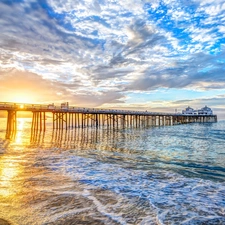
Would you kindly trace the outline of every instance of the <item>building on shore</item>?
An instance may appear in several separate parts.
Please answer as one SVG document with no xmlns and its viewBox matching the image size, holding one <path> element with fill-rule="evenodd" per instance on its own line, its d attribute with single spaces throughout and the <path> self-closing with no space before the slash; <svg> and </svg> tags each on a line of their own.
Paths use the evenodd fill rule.
<svg viewBox="0 0 225 225">
<path fill-rule="evenodd" d="M 187 115 L 213 115 L 213 113 L 212 109 L 206 106 L 202 108 L 199 110 L 195 110 L 192 108 L 188 106 L 185 110 L 182 110 L 182 114 Z"/>
</svg>

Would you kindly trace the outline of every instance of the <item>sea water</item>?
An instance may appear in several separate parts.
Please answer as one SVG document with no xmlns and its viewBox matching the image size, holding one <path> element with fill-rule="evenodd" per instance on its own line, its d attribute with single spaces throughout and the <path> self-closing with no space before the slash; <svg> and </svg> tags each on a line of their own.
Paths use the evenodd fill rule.
<svg viewBox="0 0 225 225">
<path fill-rule="evenodd" d="M 51 225 L 88 224 L 92 225 L 103 224 L 138 224 L 142 225 L 167 224 L 199 225 L 218 224 L 225 224 L 225 120 L 217 123 L 197 123 L 182 125 L 144 128 L 120 129 L 115 130 L 104 128 L 97 129 L 93 128 L 61 130 L 51 130 L 51 122 L 47 122 L 47 131 L 34 134 L 30 131 L 31 119 L 18 119 L 18 130 L 14 139 L 10 140 L 5 140 L 5 129 L 6 123 L 5 119 L 0 119 L 0 222 L 5 220 L 12 224 L 25 225 Z"/>
</svg>

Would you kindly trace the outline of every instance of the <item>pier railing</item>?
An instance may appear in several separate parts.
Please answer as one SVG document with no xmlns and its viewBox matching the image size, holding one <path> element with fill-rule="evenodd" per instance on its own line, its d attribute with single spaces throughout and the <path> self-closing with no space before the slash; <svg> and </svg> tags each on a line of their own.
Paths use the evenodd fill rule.
<svg viewBox="0 0 225 225">
<path fill-rule="evenodd" d="M 184 115 L 180 113 L 174 113 L 154 112 L 144 111 L 126 110 L 97 108 L 78 107 L 72 106 L 68 107 L 64 107 L 50 104 L 34 104 L 20 103 L 16 103 L 0 102 L 0 110 L 7 110 L 28 111 L 35 111 L 56 112 L 72 112 L 77 113 L 75 112 L 84 113 L 95 113 L 106 114 L 110 114 L 139 115 L 162 115 L 166 116 L 173 115 Z"/>
</svg>

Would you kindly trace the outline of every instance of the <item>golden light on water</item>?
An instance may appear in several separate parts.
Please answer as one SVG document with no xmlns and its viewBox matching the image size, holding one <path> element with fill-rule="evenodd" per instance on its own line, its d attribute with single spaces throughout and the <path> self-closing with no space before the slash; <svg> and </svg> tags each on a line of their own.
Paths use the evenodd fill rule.
<svg viewBox="0 0 225 225">
<path fill-rule="evenodd" d="M 24 129 L 25 119 L 26 118 L 18 118 L 17 121 L 18 119 L 18 123 L 17 130 L 22 131 Z"/>
<path fill-rule="evenodd" d="M 15 141 L 17 144 L 22 144 L 23 140 L 22 139 L 23 128 L 24 130 L 25 119 L 23 118 L 19 118 L 17 119 L 18 121 L 17 128 L 17 132 L 16 136 Z"/>
<path fill-rule="evenodd" d="M 11 162 L 9 161 L 13 161 L 12 159 L 3 157 L 0 161 L 0 177 L 1 181 L 0 188 L 0 195 L 4 197 L 8 197 L 14 195 L 18 192 L 18 186 L 17 188 L 14 184 L 15 180 L 21 172 L 21 169 L 18 163 Z"/>
<path fill-rule="evenodd" d="M 18 159 L 20 159 L 20 154 L 21 150 L 24 150 L 24 146 L 25 144 L 23 139 L 23 135 L 25 124 L 25 119 L 23 118 L 18 118 L 17 125 L 17 131 L 15 139 L 11 141 L 10 145 L 12 145 L 12 148 L 6 149 L 5 148 L 6 153 L 4 156 L 0 157 L 0 196 L 5 197 L 11 197 L 17 194 L 20 190 L 20 189 L 16 183 L 18 178 L 19 178 L 23 171 L 23 167 L 18 163 Z M 14 145 L 15 144 L 22 147 L 19 147 L 13 148 Z"/>
</svg>

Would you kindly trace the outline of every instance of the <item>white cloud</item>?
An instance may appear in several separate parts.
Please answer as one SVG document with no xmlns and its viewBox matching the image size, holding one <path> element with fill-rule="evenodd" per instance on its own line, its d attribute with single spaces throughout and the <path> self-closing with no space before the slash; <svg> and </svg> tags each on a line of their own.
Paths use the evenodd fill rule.
<svg viewBox="0 0 225 225">
<path fill-rule="evenodd" d="M 219 26 L 218 25 L 219 32 L 221 32 L 224 36 L 225 34 L 225 26 L 221 26 L 223 25 Z"/>
</svg>

